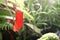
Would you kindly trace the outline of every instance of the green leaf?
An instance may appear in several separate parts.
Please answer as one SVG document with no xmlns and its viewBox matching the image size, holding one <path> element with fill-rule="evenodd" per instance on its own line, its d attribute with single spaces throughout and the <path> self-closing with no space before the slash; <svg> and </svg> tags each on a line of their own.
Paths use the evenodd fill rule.
<svg viewBox="0 0 60 40">
<path fill-rule="evenodd" d="M 28 13 L 28 12 L 24 10 L 24 18 L 29 18 L 33 20 L 34 20 L 34 17 Z"/>
<path fill-rule="evenodd" d="M 25 23 L 25 24 L 37 33 L 40 34 L 42 30 L 35 26 L 35 25 L 27 23 Z"/>
<path fill-rule="evenodd" d="M 4 24 L 6 21 L 7 20 L 3 17 L 0 17 L 0 24 Z"/>
<path fill-rule="evenodd" d="M 11 16 L 9 12 L 8 11 L 1 8 L 0 11 L 0 16 L 5 16 L 3 15 L 8 16 L 6 15 Z"/>
</svg>

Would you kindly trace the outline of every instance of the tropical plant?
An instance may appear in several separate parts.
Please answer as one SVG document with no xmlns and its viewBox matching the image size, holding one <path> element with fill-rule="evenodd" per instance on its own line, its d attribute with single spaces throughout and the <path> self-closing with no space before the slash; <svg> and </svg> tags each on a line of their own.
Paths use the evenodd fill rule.
<svg viewBox="0 0 60 40">
<path fill-rule="evenodd" d="M 60 18 L 59 17 L 60 17 L 60 1 L 59 0 L 9 0 L 12 3 L 7 2 L 3 0 L 0 0 L 0 24 L 1 25 L 0 28 L 2 28 L 2 29 L 5 28 L 3 26 L 7 22 L 6 19 L 3 16 L 12 16 L 12 17 L 15 17 L 15 14 L 14 13 L 15 13 L 14 9 L 13 9 L 13 3 L 16 4 L 17 7 L 17 9 L 22 10 L 24 15 L 23 16 L 24 17 L 24 26 L 23 26 L 22 30 L 19 31 L 18 34 L 19 34 L 19 37 L 17 37 L 17 40 L 20 40 L 21 39 L 21 40 L 29 40 L 30 37 L 30 40 L 34 40 L 33 37 L 36 38 L 35 40 L 39 37 L 42 36 L 42 34 L 45 34 L 46 33 L 45 31 L 47 31 L 47 32 L 56 32 L 57 31 L 57 29 L 60 29 Z M 54 31 L 53 29 L 55 29 Z M 52 30 L 50 31 L 50 30 Z M 33 32 L 31 33 L 31 32 Z M 31 35 L 29 36 L 29 35 Z M 37 35 L 39 35 L 37 36 Z M 49 31 L 48 30 L 49 30 Z M 45 33 L 44 33 L 45 32 Z M 28 34 L 28 35 L 27 35 Z M 37 37 L 37 38 L 36 37 Z M 23 39 L 24 38 L 24 39 Z"/>
</svg>

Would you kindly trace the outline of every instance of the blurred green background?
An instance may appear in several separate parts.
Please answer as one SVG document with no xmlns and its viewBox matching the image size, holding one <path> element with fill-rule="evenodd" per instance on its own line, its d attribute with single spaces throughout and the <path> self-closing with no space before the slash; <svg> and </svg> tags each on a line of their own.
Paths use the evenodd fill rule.
<svg viewBox="0 0 60 40">
<path fill-rule="evenodd" d="M 3 16 L 12 16 L 12 17 L 15 17 L 15 14 L 14 14 L 15 12 L 13 8 L 13 4 L 12 3 L 15 3 L 17 7 L 17 9 L 22 10 L 23 11 L 23 17 L 24 17 L 24 24 L 23 24 L 23 27 L 22 30 L 20 30 L 19 32 L 15 32 L 13 34 L 15 34 L 15 36 L 13 35 L 11 35 L 15 37 L 15 40 L 36 40 L 41 37 L 42 35 L 46 33 L 52 32 L 52 33 L 56 33 L 59 30 L 60 31 L 60 0 L 7 0 L 9 1 L 12 2 L 12 3 L 8 3 L 8 2 L 6 2 L 5 0 L 0 0 L 0 30 L 1 30 L 0 34 L 1 33 L 1 37 L 2 37 L 2 30 L 4 32 L 3 30 L 8 31 L 8 30 L 11 30 L 11 26 L 9 24 L 8 27 L 4 27 L 5 25 L 7 25 L 6 23 L 7 21 L 6 21 L 6 18 L 4 18 Z M 3 38 L 0 39 L 2 40 Z M 5 29 L 5 28 L 7 28 Z M 18 35 L 16 36 L 16 35 Z"/>
</svg>

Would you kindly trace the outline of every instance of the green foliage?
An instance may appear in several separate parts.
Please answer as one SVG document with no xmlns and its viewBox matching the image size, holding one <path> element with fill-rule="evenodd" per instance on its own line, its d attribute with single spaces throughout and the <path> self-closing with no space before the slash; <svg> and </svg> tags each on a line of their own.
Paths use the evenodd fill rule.
<svg viewBox="0 0 60 40">
<path fill-rule="evenodd" d="M 37 40 L 59 40 L 59 37 L 54 33 L 47 33 L 43 35 L 42 36 L 42 37 Z"/>
<path fill-rule="evenodd" d="M 7 16 L 11 16 L 9 12 L 10 11 L 4 10 L 2 7 L 0 10 L 0 16 L 5 16 L 3 15 Z"/>
<path fill-rule="evenodd" d="M 49 22 L 52 23 L 60 27 L 60 18 L 59 18 L 60 16 L 59 17 L 60 13 L 59 10 L 60 10 L 60 8 L 59 8 L 58 0 L 52 0 L 52 2 L 50 2 L 51 0 L 35 0 L 35 1 L 31 2 L 27 0 L 27 3 L 29 3 L 29 4 L 27 4 L 28 5 L 27 8 L 29 8 L 29 12 L 34 17 L 34 21 L 32 21 L 33 24 L 37 26 L 38 26 L 43 23 Z M 36 7 L 40 7 L 36 10 Z M 31 7 L 30 9 L 29 7 Z M 53 3 L 54 2 L 54 3 Z M 57 3 L 56 2 L 57 2 Z M 31 6 L 30 6 L 31 5 Z M 57 5 L 58 5 L 58 6 Z M 28 6 L 29 6 L 29 7 Z"/>
<path fill-rule="evenodd" d="M 12 29 L 12 24 L 7 22 L 7 21 L 4 17 L 0 17 L 0 30 L 8 30 Z"/>
<path fill-rule="evenodd" d="M 2 28 L 5 23 L 6 22 L 7 22 L 5 18 L 4 17 L 0 17 L 0 30 Z"/>
<path fill-rule="evenodd" d="M 50 27 L 52 27 L 52 24 L 57 25 L 57 27 L 59 27 L 60 28 L 60 1 L 59 0 L 52 0 L 52 2 L 50 2 L 50 0 L 10 0 L 12 2 L 16 4 L 18 9 L 23 11 L 23 16 L 24 16 L 24 18 L 28 19 L 29 23 L 27 24 L 29 28 L 29 27 L 34 30 L 36 33 L 40 33 L 42 31 L 40 30 L 41 28 L 39 29 L 38 27 L 41 27 L 40 25 L 42 25 L 43 23 L 44 27 L 42 26 L 43 28 L 42 28 L 44 30 L 44 28 L 46 29 L 49 29 Z M 6 16 L 6 15 L 11 16 L 9 12 L 8 9 L 6 10 L 2 8 L 0 8 L 0 17 L 2 17 L 2 16 Z M 3 18 L 0 18 L 0 27 L 2 27 L 5 23 L 6 22 L 6 19 Z M 24 32 L 25 34 L 24 34 L 25 36 L 24 36 L 25 37 L 25 40 L 28 37 L 26 36 L 25 30 L 21 32 Z M 0 4 L 4 4 L 4 1 L 3 0 L 0 0 Z M 8 5 L 8 3 L 7 3 L 7 6 L 14 8 L 10 4 Z M 46 27 L 45 25 L 47 25 L 49 28 Z M 49 22 L 51 25 L 48 25 Z M 34 27 L 37 29 L 34 29 Z M 53 37 L 51 37 L 54 40 Z M 27 23 L 27 22 L 24 22 Z M 48 22 L 48 23 L 45 22 Z M 9 9 L 11 9 L 9 8 Z M 33 27 L 33 26 L 35 26 Z M 51 35 L 49 34 L 49 35 Z M 53 34 L 53 35 L 55 35 Z M 54 1 L 54 2 L 53 2 Z M 13 4 L 12 4 L 13 5 Z M 12 9 L 13 10 L 13 9 Z M 13 16 L 13 15 L 12 15 Z M 24 19 L 25 20 L 25 19 Z M 9 25 L 8 25 L 9 26 Z M 25 25 L 24 25 L 25 26 Z M 54 26 L 53 26 L 54 27 Z M 38 28 L 38 29 L 37 28 Z M 40 31 L 40 32 L 39 32 Z M 33 34 L 32 34 L 33 35 Z M 29 35 L 28 36 L 29 36 Z M 50 38 L 50 37 L 49 37 Z M 17 38 L 18 39 L 18 38 Z M 44 39 L 45 39 L 45 38 Z"/>
<path fill-rule="evenodd" d="M 29 1 L 27 0 L 26 3 L 27 3 L 26 6 L 27 4 L 26 9 L 29 13 L 30 14 L 33 16 L 34 20 L 35 21 L 33 21 L 29 19 L 30 22 L 28 22 L 36 26 L 37 28 L 38 26 L 41 30 L 41 27 L 42 27 L 43 30 L 48 31 L 51 27 L 52 28 L 56 29 L 57 28 L 59 27 L 60 29 L 60 15 L 59 17 L 60 13 L 60 3 L 59 5 L 58 0 L 51 0 L 55 2 L 54 3 L 49 1 L 52 1 L 50 0 L 35 0 L 31 2 L 31 0 Z M 40 26 L 40 25 L 44 25 L 44 26 Z M 53 24 L 54 26 L 52 26 Z M 57 27 L 55 28 L 53 27 Z M 48 30 L 46 30 L 47 28 Z M 30 26 L 29 25 L 29 27 L 30 27 Z M 55 31 L 56 33 L 56 30 Z M 38 33 L 38 32 L 37 31 L 37 33 Z"/>
<path fill-rule="evenodd" d="M 7 22 L 6 18 L 2 17 L 5 16 L 11 16 L 8 10 L 6 10 L 2 8 L 0 8 L 0 28 L 2 31 L 2 27 L 3 28 L 5 23 Z"/>
<path fill-rule="evenodd" d="M 2 24 L 6 22 L 6 19 L 4 17 L 0 17 L 0 24 Z M 2 18 L 3 18 L 3 19 L 2 20 Z"/>
</svg>

